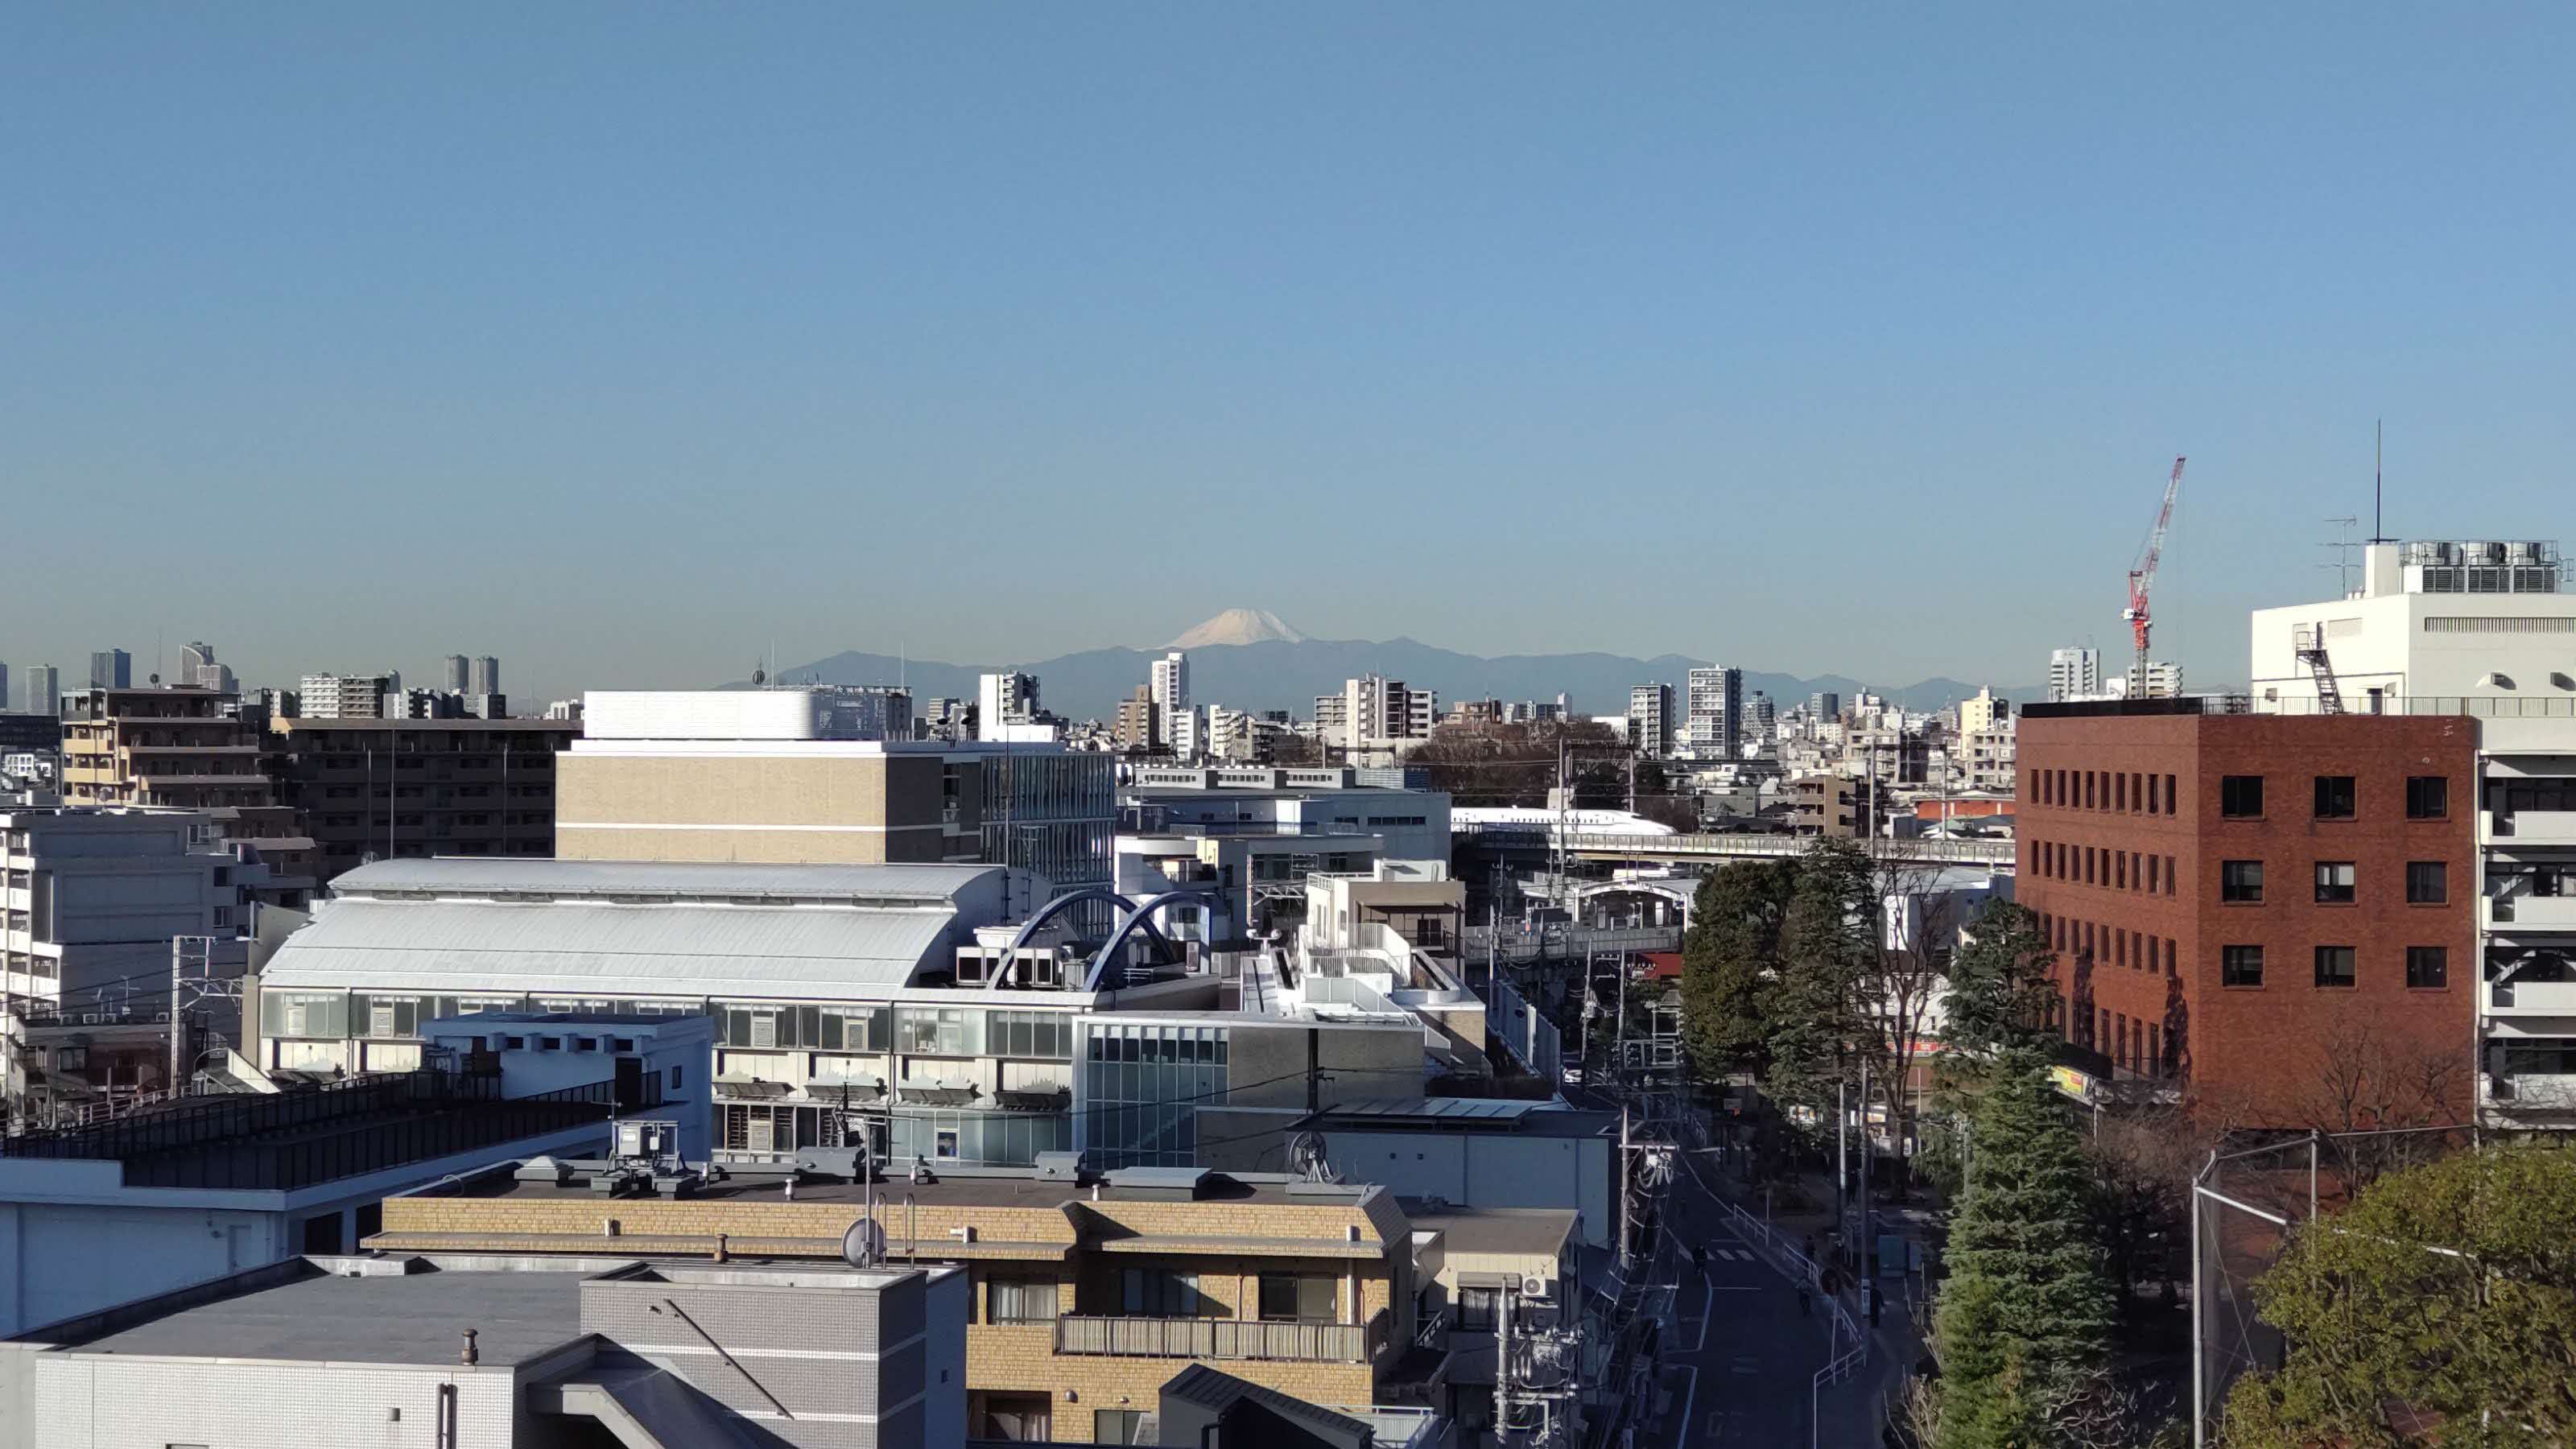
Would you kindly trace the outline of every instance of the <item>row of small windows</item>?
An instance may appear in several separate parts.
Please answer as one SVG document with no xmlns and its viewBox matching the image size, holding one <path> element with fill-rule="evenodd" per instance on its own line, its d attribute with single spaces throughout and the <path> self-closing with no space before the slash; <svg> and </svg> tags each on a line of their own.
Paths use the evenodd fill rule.
<svg viewBox="0 0 2576 1449">
<path fill-rule="evenodd" d="M 2320 945 L 2313 948 L 2313 986 L 2320 988 L 2351 988 L 2358 985 L 2358 949 L 2349 945 Z M 2258 945 L 2229 945 L 2221 947 L 2221 982 L 2226 987 L 2261 987 L 2265 985 L 2265 947 Z M 2439 946 L 2406 946 L 2404 960 L 2405 985 L 2411 989 L 2442 989 L 2448 986 L 2447 948 Z"/>
<path fill-rule="evenodd" d="M 2171 774 L 2084 770 L 2049 769 L 2029 772 L 2035 803 L 2073 809 L 2101 810 L 2171 816 L 2177 813 L 2176 777 Z"/>
<path fill-rule="evenodd" d="M 2041 916 L 2042 933 L 2056 953 L 2118 967 L 2174 975 L 2178 967 L 2178 947 L 2174 940 L 2127 928 L 2115 928 L 2053 915 Z"/>
<path fill-rule="evenodd" d="M 2312 815 L 2316 820 L 2356 819 L 2360 804 L 2357 778 L 2349 775 L 2319 775 L 2313 777 Z M 2228 775 L 2221 779 L 2221 815 L 2230 819 L 2258 819 L 2266 816 L 2265 777 L 2258 775 Z M 2440 820 L 2448 817 L 2449 778 L 2444 775 L 2407 777 L 2405 802 L 2406 818 L 2413 820 Z"/>
<path fill-rule="evenodd" d="M 2177 893 L 2175 857 L 2053 842 L 2033 842 L 2033 870 L 2042 877 L 2153 895 L 2173 896 Z"/>
<path fill-rule="evenodd" d="M 2259 904 L 2265 900 L 2266 870 L 2261 860 L 2229 860 L 2221 862 L 2221 901 L 2229 904 Z M 2317 861 L 2313 868 L 2313 900 L 2319 904 L 2357 904 L 2358 882 L 2357 864 L 2349 861 Z M 2437 905 L 2448 903 L 2447 863 L 2439 861 L 2409 861 L 2404 866 L 2405 900 L 2410 904 Z"/>
</svg>

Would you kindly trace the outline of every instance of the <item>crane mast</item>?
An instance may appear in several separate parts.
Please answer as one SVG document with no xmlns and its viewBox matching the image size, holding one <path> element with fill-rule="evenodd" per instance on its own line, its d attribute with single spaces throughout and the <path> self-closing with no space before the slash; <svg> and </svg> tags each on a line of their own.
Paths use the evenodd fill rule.
<svg viewBox="0 0 2576 1449">
<path fill-rule="evenodd" d="M 2128 572 L 2128 604 L 2121 616 L 2133 626 L 2137 680 L 2143 685 L 2148 662 L 2151 624 L 2150 596 L 2177 499 L 2187 458 L 2175 458 L 2161 505 L 2138 564 Z"/>
</svg>

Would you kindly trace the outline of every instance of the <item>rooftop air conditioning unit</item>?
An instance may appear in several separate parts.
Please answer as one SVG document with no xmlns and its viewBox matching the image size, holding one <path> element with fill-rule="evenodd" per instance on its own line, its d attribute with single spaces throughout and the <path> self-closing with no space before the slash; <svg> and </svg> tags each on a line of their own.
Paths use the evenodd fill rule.
<svg viewBox="0 0 2576 1449">
<path fill-rule="evenodd" d="M 2487 558 L 2490 563 L 2500 564 L 2506 561 L 2508 550 L 2505 544 L 2499 542 L 2485 544 Z"/>
</svg>

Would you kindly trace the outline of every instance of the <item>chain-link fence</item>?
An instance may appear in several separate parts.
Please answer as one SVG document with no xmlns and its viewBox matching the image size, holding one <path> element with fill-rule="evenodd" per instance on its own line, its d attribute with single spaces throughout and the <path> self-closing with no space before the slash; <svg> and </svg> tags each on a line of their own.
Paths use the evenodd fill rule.
<svg viewBox="0 0 2576 1449">
<path fill-rule="evenodd" d="M 2300 1136 L 2211 1156 L 2194 1178 L 2192 1212 L 2195 1446 L 2213 1441 L 2230 1388 L 2247 1369 L 2278 1369 L 2284 1346 L 2279 1332 L 2260 1321 L 2252 1285 L 2279 1259 L 2297 1225 L 2336 1212 L 2371 1182 L 2392 1171 L 2437 1159 L 2471 1145 L 2471 1128 L 2448 1126 Z"/>
</svg>

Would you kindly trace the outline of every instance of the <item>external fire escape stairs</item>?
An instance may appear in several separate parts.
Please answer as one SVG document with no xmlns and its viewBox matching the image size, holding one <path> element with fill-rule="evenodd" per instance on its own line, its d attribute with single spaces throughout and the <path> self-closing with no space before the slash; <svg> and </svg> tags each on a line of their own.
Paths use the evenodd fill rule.
<svg viewBox="0 0 2576 1449">
<path fill-rule="evenodd" d="M 2312 624 L 2294 625 L 2294 650 L 2298 659 L 2310 666 L 2319 702 L 2320 713 L 2332 715 L 2344 713 L 2344 707 L 2329 656 L 2323 626 Z"/>
</svg>

